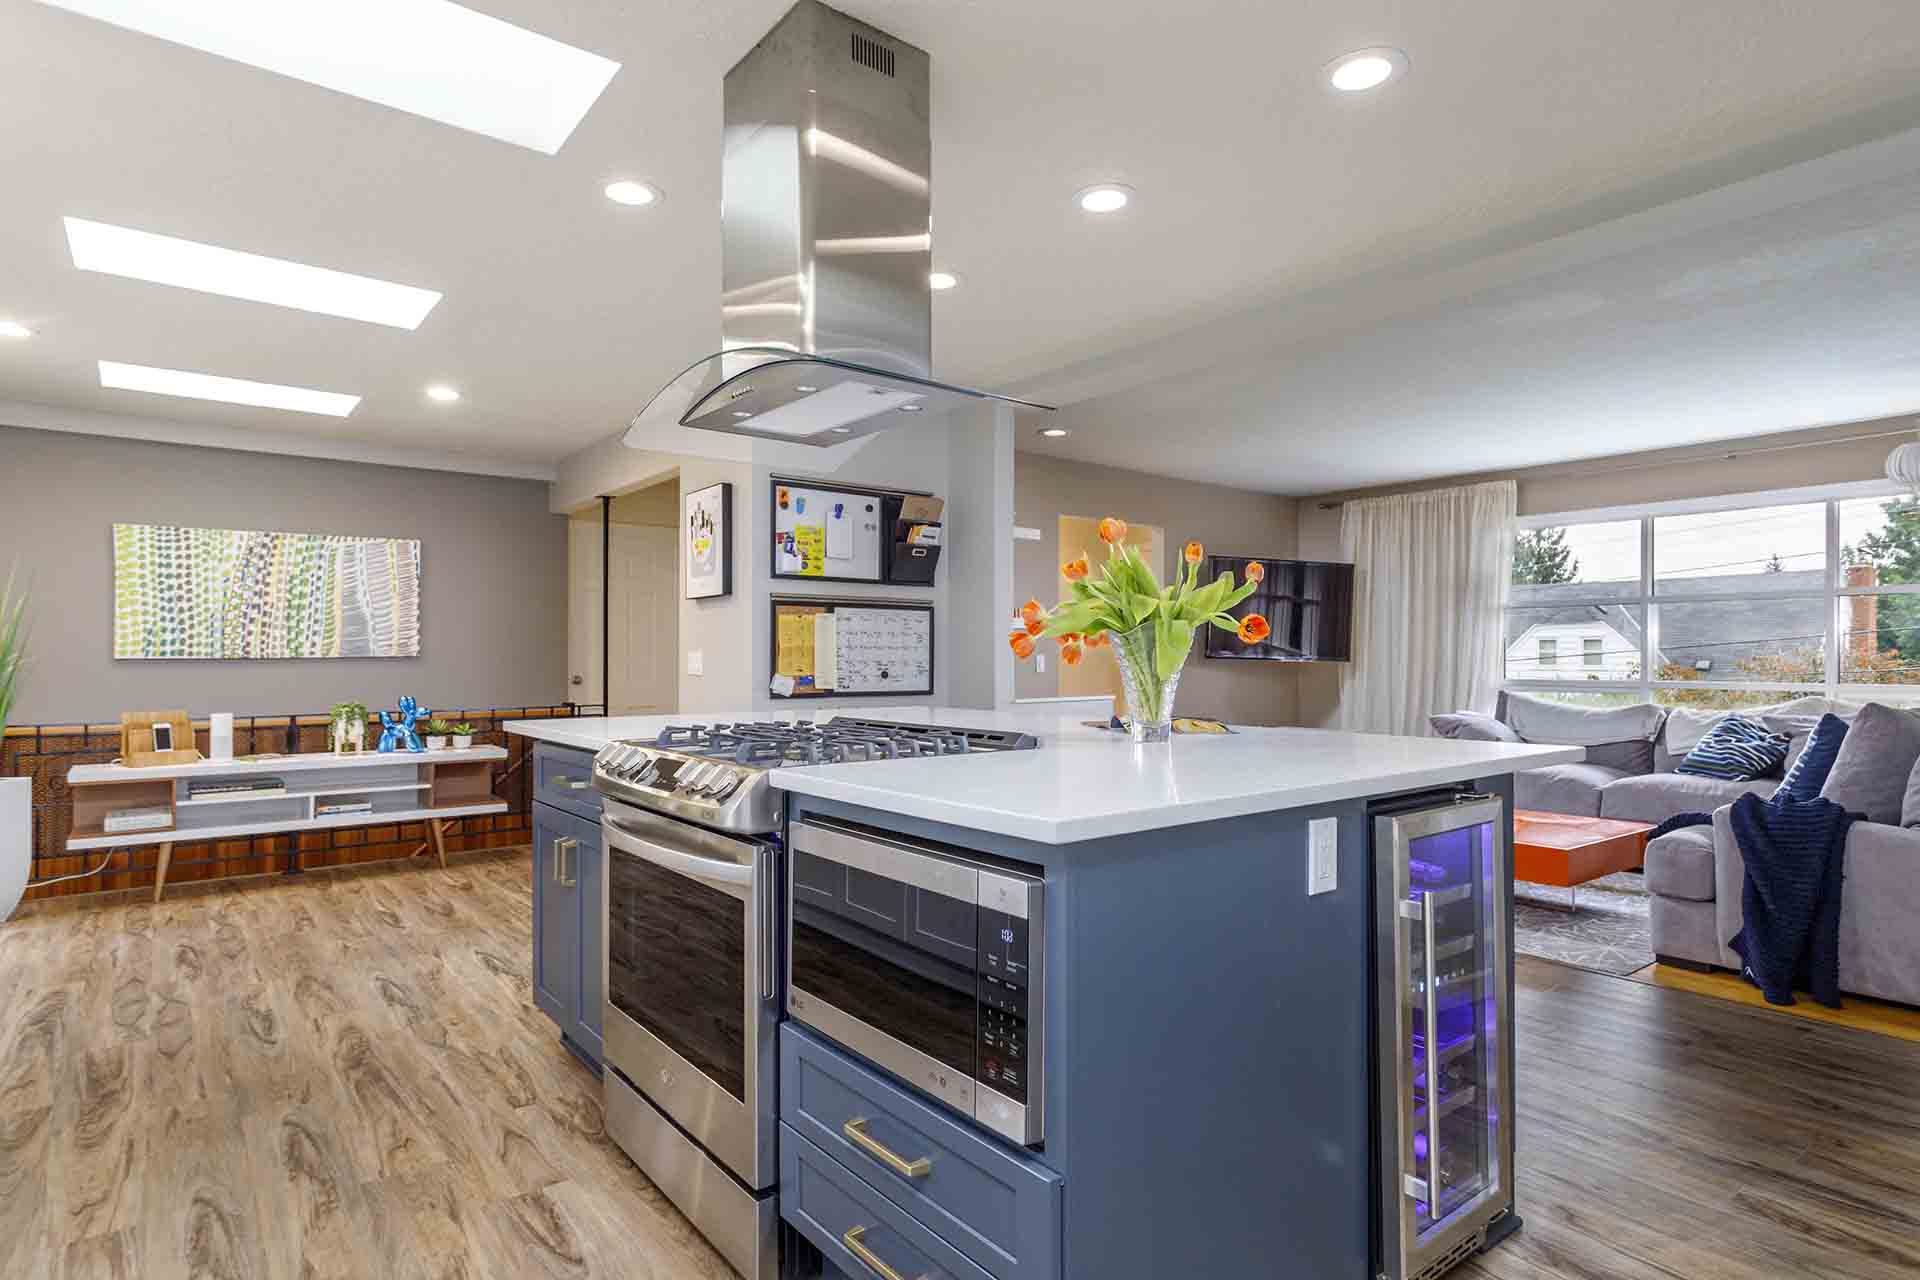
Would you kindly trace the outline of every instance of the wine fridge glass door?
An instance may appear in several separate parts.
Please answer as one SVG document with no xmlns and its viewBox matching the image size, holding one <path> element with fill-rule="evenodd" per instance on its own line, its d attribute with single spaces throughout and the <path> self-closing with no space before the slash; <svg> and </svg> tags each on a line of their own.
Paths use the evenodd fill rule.
<svg viewBox="0 0 1920 1280">
<path fill-rule="evenodd" d="M 1382 1054 L 1398 1067 L 1382 1082 L 1384 1107 L 1398 1118 L 1400 1185 L 1397 1190 L 1405 1276 L 1421 1273 L 1415 1258 L 1431 1259 L 1454 1250 L 1510 1201 L 1507 1058 L 1508 996 L 1505 920 L 1506 818 L 1502 801 L 1489 799 L 1385 819 L 1393 839 L 1392 1017 L 1381 1022 L 1393 1045 Z"/>
</svg>

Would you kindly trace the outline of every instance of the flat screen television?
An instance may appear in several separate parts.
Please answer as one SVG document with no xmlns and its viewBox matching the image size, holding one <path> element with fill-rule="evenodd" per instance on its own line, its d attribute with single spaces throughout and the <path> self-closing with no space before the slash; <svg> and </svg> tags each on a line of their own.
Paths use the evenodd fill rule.
<svg viewBox="0 0 1920 1280">
<path fill-rule="evenodd" d="M 1249 564 L 1258 559 L 1266 573 L 1258 589 L 1231 612 L 1238 618 L 1257 612 L 1265 616 L 1272 630 L 1267 640 L 1246 646 L 1234 635 L 1211 626 L 1206 627 L 1205 656 L 1209 658 L 1295 662 L 1351 660 L 1353 569 L 1352 564 L 1211 555 L 1207 575 L 1209 580 L 1228 570 L 1238 582 Z"/>
</svg>

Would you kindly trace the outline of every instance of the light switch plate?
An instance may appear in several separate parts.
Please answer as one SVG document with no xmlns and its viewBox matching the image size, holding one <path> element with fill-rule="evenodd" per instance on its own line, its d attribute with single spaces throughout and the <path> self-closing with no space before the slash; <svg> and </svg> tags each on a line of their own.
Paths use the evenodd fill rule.
<svg viewBox="0 0 1920 1280">
<path fill-rule="evenodd" d="M 686 673 L 691 676 L 702 676 L 704 672 L 704 655 L 702 650 L 687 650 L 686 657 Z"/>
<path fill-rule="evenodd" d="M 1308 845 L 1307 892 L 1309 896 L 1332 892 L 1337 888 L 1338 864 L 1338 818 L 1327 817 L 1310 820 L 1308 824 Z"/>
</svg>

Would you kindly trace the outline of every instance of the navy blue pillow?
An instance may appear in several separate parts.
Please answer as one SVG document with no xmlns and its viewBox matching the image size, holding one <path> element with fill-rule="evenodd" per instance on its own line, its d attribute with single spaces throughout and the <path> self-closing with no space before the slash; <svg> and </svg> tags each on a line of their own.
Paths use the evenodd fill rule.
<svg viewBox="0 0 1920 1280">
<path fill-rule="evenodd" d="M 1755 720 L 1738 716 L 1728 716 L 1715 724 L 1676 767 L 1676 772 L 1733 781 L 1750 781 L 1762 777 L 1784 761 L 1791 743 L 1789 735 L 1772 732 Z"/>
<path fill-rule="evenodd" d="M 1829 712 L 1823 716 L 1812 731 L 1807 744 L 1787 774 L 1776 794 L 1798 801 L 1812 800 L 1820 795 L 1849 727 L 1848 722 Z"/>
</svg>

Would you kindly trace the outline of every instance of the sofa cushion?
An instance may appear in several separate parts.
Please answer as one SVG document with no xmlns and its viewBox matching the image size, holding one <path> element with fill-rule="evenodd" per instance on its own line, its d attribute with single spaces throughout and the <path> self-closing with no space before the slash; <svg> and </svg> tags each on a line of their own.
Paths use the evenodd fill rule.
<svg viewBox="0 0 1920 1280">
<path fill-rule="evenodd" d="M 1694 746 L 1676 769 L 1677 773 L 1740 781 L 1759 779 L 1777 771 L 1786 757 L 1791 740 L 1790 735 L 1769 731 L 1760 721 L 1732 714 L 1716 724 Z"/>
<path fill-rule="evenodd" d="M 1709 824 L 1673 831 L 1649 842 L 1645 855 L 1645 887 L 1649 892 L 1692 901 L 1711 902 L 1715 895 L 1713 831 Z"/>
<path fill-rule="evenodd" d="M 1588 817 L 1600 817 L 1600 799 L 1603 788 L 1629 776 L 1622 771 L 1588 763 L 1572 763 L 1519 772 L 1515 776 L 1515 808 Z"/>
<path fill-rule="evenodd" d="M 1772 780 L 1733 781 L 1676 773 L 1658 773 L 1637 777 L 1627 777 L 1608 784 L 1602 791 L 1600 817 L 1658 823 L 1679 813 L 1710 812 L 1744 794 L 1771 795 L 1779 784 Z"/>
<path fill-rule="evenodd" d="M 1551 701 L 1509 693 L 1504 702 L 1501 718 L 1514 729 L 1525 742 L 1585 746 L 1634 740 L 1649 741 L 1659 732 L 1665 709 L 1649 703 L 1619 707 L 1589 707 Z"/>
<path fill-rule="evenodd" d="M 1871 702 L 1861 709 L 1841 744 L 1821 795 L 1873 823 L 1900 825 L 1910 777 L 1920 756 L 1920 716 Z"/>
<path fill-rule="evenodd" d="M 1654 759 L 1654 743 L 1643 739 L 1609 743 L 1591 744 L 1586 747 L 1586 763 L 1617 769 L 1626 774 L 1642 774 L 1652 772 Z"/>
<path fill-rule="evenodd" d="M 1808 695 L 1775 704 L 1740 710 L 1737 714 L 1760 721 L 1773 731 L 1794 735 L 1809 733 L 1823 713 L 1836 712 L 1847 718 L 1858 709 L 1857 704 L 1846 703 L 1816 695 Z M 1728 709 L 1675 707 L 1668 712 L 1661 738 L 1664 750 L 1677 757 L 1683 757 L 1717 723 L 1736 712 Z"/>
<path fill-rule="evenodd" d="M 1438 736 L 1453 739 L 1495 741 L 1517 743 L 1522 740 L 1513 729 L 1492 716 L 1469 711 L 1459 711 L 1429 716 L 1429 725 Z"/>
</svg>

